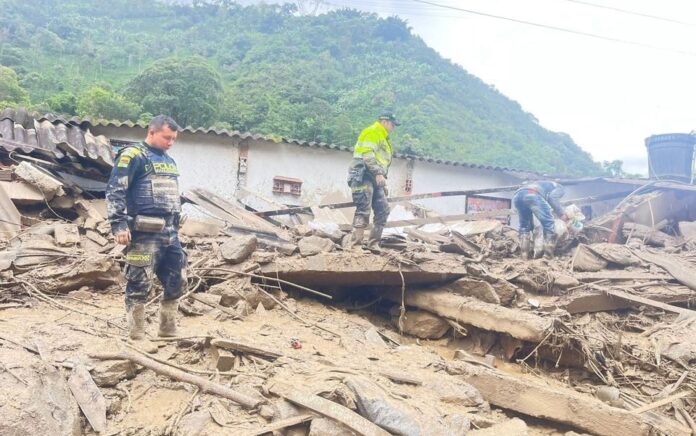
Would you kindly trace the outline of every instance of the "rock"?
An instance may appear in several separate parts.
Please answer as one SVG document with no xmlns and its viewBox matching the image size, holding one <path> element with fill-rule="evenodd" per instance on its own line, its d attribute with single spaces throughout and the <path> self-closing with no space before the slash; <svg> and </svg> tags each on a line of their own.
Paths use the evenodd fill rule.
<svg viewBox="0 0 696 436">
<path fill-rule="evenodd" d="M 465 278 L 462 278 L 442 288 L 460 295 L 473 297 L 485 302 L 495 304 L 501 304 L 500 298 L 492 286 L 487 282 Z"/>
<path fill-rule="evenodd" d="M 235 307 L 239 302 L 243 302 L 253 311 L 259 304 L 263 304 L 264 308 L 271 309 L 277 305 L 276 301 L 272 298 L 260 291 L 258 287 L 252 284 L 249 278 L 239 278 L 237 279 L 231 279 L 213 286 L 207 291 L 211 294 L 220 296 L 219 304 L 226 307 Z M 267 291 L 272 295 L 278 299 L 281 293 L 277 291 Z"/>
<path fill-rule="evenodd" d="M 426 382 L 424 386 L 438 395 L 440 401 L 450 404 L 465 407 L 477 407 L 484 404 L 485 401 L 480 393 L 476 388 L 469 384 L 452 377 L 443 377 Z"/>
<path fill-rule="evenodd" d="M 298 243 L 298 246 L 301 256 L 306 257 L 315 255 L 321 253 L 329 252 L 334 249 L 335 245 L 330 239 L 323 238 L 318 236 L 310 236 L 302 238 Z"/>
<path fill-rule="evenodd" d="M 29 383 L 26 386 L 5 372 L 0 373 L 0 383 L 3 387 L 0 391 L 0 434 L 4 436 L 47 435 L 72 435 L 76 436 L 82 434 L 80 412 L 77 403 L 73 397 L 62 374 L 54 368 L 42 362 L 37 362 L 29 368 L 14 368 L 13 372 Z M 3 354 L 0 358 L 0 363 L 12 367 L 17 364 L 11 364 L 17 356 L 7 356 Z"/>
<path fill-rule="evenodd" d="M 387 345 L 381 336 L 374 327 L 369 329 L 365 332 L 365 337 L 367 341 L 371 343 L 380 347 L 387 348 Z"/>
<path fill-rule="evenodd" d="M 88 291 L 89 287 L 83 286 L 79 290 L 68 292 L 68 296 L 79 300 L 84 301 L 88 300 L 92 298 L 92 293 Z"/>
<path fill-rule="evenodd" d="M 95 361 L 94 366 L 91 372 L 92 377 L 96 384 L 101 387 L 112 387 L 125 380 L 134 378 L 137 374 L 137 368 L 133 363 L 127 360 L 111 360 L 107 361 Z"/>
<path fill-rule="evenodd" d="M 238 236 L 230 237 L 225 243 L 220 246 L 222 256 L 228 263 L 235 264 L 241 263 L 249 257 L 256 250 L 257 244 L 257 238 L 253 235 L 242 235 Z"/>
<path fill-rule="evenodd" d="M 207 424 L 211 422 L 212 420 L 209 410 L 202 410 L 191 413 L 184 416 L 179 423 L 174 434 L 178 436 L 196 436 L 202 433 Z"/>
<path fill-rule="evenodd" d="M 445 424 L 449 430 L 449 434 L 455 436 L 464 436 L 470 431 L 471 427 L 471 420 L 467 416 L 459 414 L 452 414 L 454 415 L 449 415 L 444 418 Z"/>
<path fill-rule="evenodd" d="M 273 419 L 275 415 L 275 411 L 272 406 L 264 405 L 259 409 L 259 415 L 265 419 L 267 420 L 271 420 Z"/>
<path fill-rule="evenodd" d="M 404 315 L 402 321 L 403 332 L 417 337 L 423 339 L 438 339 L 444 336 L 451 327 L 449 323 L 442 318 L 425 311 L 417 310 L 409 311 Z M 392 318 L 393 323 L 398 327 L 398 315 Z"/>
<path fill-rule="evenodd" d="M 78 226 L 71 224 L 56 224 L 54 227 L 54 234 L 55 240 L 57 245 L 62 246 L 68 246 L 73 245 L 80 242 L 80 238 Z"/>
<path fill-rule="evenodd" d="M 100 255 L 93 255 L 80 260 L 76 264 L 68 266 L 47 266 L 37 271 L 35 277 L 43 280 L 56 279 L 44 287 L 44 290 L 55 292 L 64 292 L 77 289 L 83 286 L 90 286 L 97 289 L 103 289 L 112 285 L 120 283 L 121 277 L 121 273 L 119 265 L 111 257 Z"/>
<path fill-rule="evenodd" d="M 60 196 L 58 197 L 54 197 L 50 202 L 50 207 L 57 209 L 72 209 L 75 204 L 75 198 L 70 196 Z"/>
<path fill-rule="evenodd" d="M 357 434 L 349 429 L 333 420 L 325 418 L 314 418 L 311 422 L 308 436 L 354 436 Z"/>
<path fill-rule="evenodd" d="M 210 349 L 210 355 L 214 363 L 216 369 L 222 372 L 229 371 L 233 369 L 236 357 L 232 352 L 213 346 Z"/>
<path fill-rule="evenodd" d="M 96 230 L 98 226 L 99 222 L 98 220 L 92 217 L 90 217 L 85 219 L 83 225 L 81 226 L 85 229 Z"/>
<path fill-rule="evenodd" d="M 75 209 L 80 216 L 86 220 L 90 218 L 94 219 L 98 222 L 104 221 L 106 217 L 106 211 L 105 200 L 91 200 L 81 199 L 75 202 Z"/>
<path fill-rule="evenodd" d="M 300 224 L 293 229 L 296 234 L 301 237 L 311 236 L 313 232 L 309 225 L 305 224 Z"/>
<path fill-rule="evenodd" d="M 581 283 L 573 277 L 563 274 L 554 274 L 554 288 L 559 288 L 557 289 L 565 290 L 572 287 L 578 286 Z"/>
<path fill-rule="evenodd" d="M 260 265 L 264 265 L 273 262 L 277 258 L 277 254 L 273 252 L 257 251 L 252 254 L 251 260 L 256 263 Z"/>
<path fill-rule="evenodd" d="M 86 238 L 87 238 L 92 241 L 103 247 L 104 246 L 108 243 L 107 239 L 103 237 L 95 231 L 91 230 L 87 230 L 85 234 Z"/>
<path fill-rule="evenodd" d="M 525 422 L 518 418 L 513 418 L 513 419 L 500 423 L 494 425 L 488 428 L 471 431 L 466 436 L 498 436 L 502 435 L 509 436 L 528 436 L 528 429 Z"/>
</svg>

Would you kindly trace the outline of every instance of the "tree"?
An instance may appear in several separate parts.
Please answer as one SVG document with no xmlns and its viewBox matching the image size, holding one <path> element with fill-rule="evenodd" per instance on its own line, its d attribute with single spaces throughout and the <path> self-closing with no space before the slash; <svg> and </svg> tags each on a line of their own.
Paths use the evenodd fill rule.
<svg viewBox="0 0 696 436">
<path fill-rule="evenodd" d="M 604 172 L 608 175 L 612 177 L 620 178 L 628 176 L 622 169 L 623 162 L 620 160 L 614 160 L 612 161 L 603 161 L 601 165 Z"/>
<path fill-rule="evenodd" d="M 81 93 L 77 101 L 77 114 L 81 116 L 89 116 L 99 118 L 123 120 L 137 120 L 142 108 L 138 104 L 128 100 L 124 96 L 99 87 L 93 87 Z"/>
<path fill-rule="evenodd" d="M 48 98 L 46 102 L 51 110 L 59 113 L 71 115 L 77 115 L 77 97 L 72 93 L 67 91 L 63 91 L 59 93 L 52 96 Z"/>
<path fill-rule="evenodd" d="M 172 116 L 180 125 L 208 126 L 214 123 L 219 109 L 221 97 L 223 90 L 221 78 L 218 72 L 209 65 L 204 58 L 197 56 L 185 58 L 169 58 L 157 61 L 129 82 L 126 89 L 126 94 L 134 101 L 138 102 L 148 112 L 155 114 L 163 113 Z"/>
<path fill-rule="evenodd" d="M 28 93 L 20 86 L 17 74 L 13 69 L 0 65 L 0 103 L 1 107 L 28 105 L 29 101 Z"/>
</svg>

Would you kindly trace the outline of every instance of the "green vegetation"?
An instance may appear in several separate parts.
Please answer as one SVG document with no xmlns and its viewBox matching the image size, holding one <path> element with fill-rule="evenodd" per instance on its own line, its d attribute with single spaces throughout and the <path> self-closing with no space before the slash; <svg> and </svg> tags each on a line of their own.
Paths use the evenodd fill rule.
<svg viewBox="0 0 696 436">
<path fill-rule="evenodd" d="M 398 152 L 562 174 L 599 174 L 603 170 L 565 134 L 547 131 L 516 103 L 456 65 L 444 59 L 412 33 L 406 22 L 394 17 L 386 19 L 353 10 L 342 10 L 314 17 L 297 15 L 293 5 L 264 5 L 243 7 L 229 0 L 194 1 L 192 6 L 168 5 L 151 0 L 112 0 L 108 2 L 77 0 L 0 0 L 0 65 L 11 68 L 0 68 L 0 105 L 27 105 L 30 101 L 37 110 L 122 119 L 147 119 L 152 114 L 169 113 L 184 125 L 224 127 L 272 135 L 352 145 L 359 132 L 384 109 L 393 109 L 404 123 L 394 134 L 394 145 Z"/>
</svg>

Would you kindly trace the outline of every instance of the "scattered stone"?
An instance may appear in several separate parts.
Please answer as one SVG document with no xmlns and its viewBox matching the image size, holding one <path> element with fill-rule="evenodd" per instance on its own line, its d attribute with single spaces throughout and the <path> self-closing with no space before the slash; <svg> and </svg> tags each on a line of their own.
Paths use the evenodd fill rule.
<svg viewBox="0 0 696 436">
<path fill-rule="evenodd" d="M 502 435 L 509 436 L 525 436 L 529 435 L 527 426 L 525 422 L 518 418 L 513 418 L 513 419 L 500 423 L 494 425 L 488 428 L 470 431 L 466 436 L 498 436 Z"/>
<path fill-rule="evenodd" d="M 86 220 L 91 218 L 99 222 L 105 220 L 106 214 L 106 209 L 104 200 L 99 200 L 91 201 L 83 199 L 75 201 L 75 209 L 80 216 Z M 102 208 L 104 213 L 101 212 Z"/>
<path fill-rule="evenodd" d="M 314 418 L 311 422 L 308 436 L 354 436 L 357 434 L 349 429 L 333 420 L 325 418 Z"/>
<path fill-rule="evenodd" d="M 79 290 L 68 292 L 68 296 L 73 298 L 76 299 L 84 301 L 88 300 L 92 298 L 92 294 L 87 286 L 82 286 Z"/>
<path fill-rule="evenodd" d="M 266 314 L 267 312 L 263 304 L 264 303 L 259 303 L 255 311 L 257 315 L 261 315 L 262 316 Z"/>
<path fill-rule="evenodd" d="M 54 227 L 54 234 L 55 240 L 57 245 L 62 246 L 68 246 L 73 245 L 80 242 L 80 238 L 78 226 L 71 224 L 56 224 Z"/>
<path fill-rule="evenodd" d="M 212 421 L 212 420 L 209 410 L 201 410 L 185 415 L 179 423 L 175 432 L 175 436 L 197 436 L 201 434 L 206 426 Z"/>
<path fill-rule="evenodd" d="M 216 369 L 222 372 L 229 371 L 233 369 L 236 357 L 232 352 L 211 345 L 210 352 L 211 358 L 212 358 Z"/>
<path fill-rule="evenodd" d="M 464 436 L 470 431 L 471 427 L 471 420 L 467 416 L 460 414 L 447 415 L 444 420 L 446 425 L 449 430 L 450 434 L 454 436 Z"/>
<path fill-rule="evenodd" d="M 376 329 L 377 328 L 372 327 L 365 332 L 365 337 L 367 341 L 377 346 L 387 348 L 387 345 L 381 336 Z"/>
<path fill-rule="evenodd" d="M 469 384 L 451 377 L 441 378 L 426 382 L 424 386 L 437 394 L 442 402 L 464 407 L 477 407 L 486 403 L 481 394 L 476 388 Z"/>
<path fill-rule="evenodd" d="M 309 225 L 305 224 L 300 224 L 293 229 L 296 234 L 301 237 L 311 236 L 313 232 Z"/>
<path fill-rule="evenodd" d="M 265 309 L 271 309 L 275 307 L 277 303 L 271 297 L 260 291 L 258 287 L 252 284 L 249 278 L 235 278 L 215 285 L 210 288 L 208 292 L 213 295 L 220 295 L 219 304 L 226 307 L 233 307 L 237 306 L 239 302 L 244 302 L 248 307 L 249 311 L 253 311 L 259 304 L 263 304 Z M 280 293 L 276 291 L 267 291 L 276 298 L 280 298 Z"/>
<path fill-rule="evenodd" d="M 271 406 L 267 405 L 263 405 L 259 410 L 259 415 L 265 419 L 267 420 L 271 420 L 274 418 L 275 414 L 275 410 Z"/>
<path fill-rule="evenodd" d="M 75 198 L 71 196 L 62 196 L 54 197 L 49 203 L 52 208 L 59 209 L 72 209 L 75 204 Z"/>
<path fill-rule="evenodd" d="M 85 230 L 86 229 L 96 230 L 99 223 L 99 220 L 96 219 L 92 217 L 89 217 L 84 220 L 84 222 L 82 226 Z"/>
<path fill-rule="evenodd" d="M 335 244 L 329 239 L 316 236 L 303 237 L 298 243 L 298 246 L 301 256 L 306 257 L 312 256 L 321 253 L 331 252 L 334 248 Z"/>
<path fill-rule="evenodd" d="M 256 250 L 257 244 L 257 238 L 253 235 L 244 235 L 231 237 L 224 243 L 220 247 L 222 256 L 228 263 L 235 264 L 241 263 L 245 260 Z"/>
<path fill-rule="evenodd" d="M 95 231 L 91 230 L 87 230 L 85 234 L 86 238 L 87 238 L 94 242 L 103 247 L 103 246 L 107 245 L 109 241 L 105 238 L 103 237 Z"/>
<path fill-rule="evenodd" d="M 501 304 L 500 298 L 494 289 L 492 285 L 484 281 L 475 280 L 467 278 L 462 278 L 440 289 L 446 289 L 454 293 L 465 296 L 473 297 L 485 302 L 495 304 Z"/>
<path fill-rule="evenodd" d="M 90 286 L 97 289 L 103 289 L 109 286 L 120 283 L 121 277 L 121 273 L 120 268 L 114 259 L 104 256 L 91 256 L 79 260 L 75 265 L 61 266 L 48 266 L 36 271 L 35 277 L 42 280 L 54 279 L 48 284 L 44 286 L 44 290 L 55 292 L 65 292 L 78 289 L 84 286 Z"/>
<path fill-rule="evenodd" d="M 423 339 L 437 339 L 441 338 L 448 332 L 451 327 L 449 323 L 443 318 L 426 311 L 415 310 L 406 312 L 402 320 L 402 324 L 403 332 L 417 337 Z M 395 316 L 391 318 L 395 326 L 399 327 L 398 322 L 398 316 Z"/>
<path fill-rule="evenodd" d="M 277 258 L 277 254 L 273 252 L 257 251 L 252 254 L 251 260 L 259 265 L 263 265 L 268 264 L 272 262 Z"/>
<path fill-rule="evenodd" d="M 101 387 L 113 387 L 125 380 L 134 378 L 137 374 L 137 367 L 131 362 L 127 360 L 111 360 L 109 361 L 95 360 L 91 374 L 96 384 Z"/>
</svg>

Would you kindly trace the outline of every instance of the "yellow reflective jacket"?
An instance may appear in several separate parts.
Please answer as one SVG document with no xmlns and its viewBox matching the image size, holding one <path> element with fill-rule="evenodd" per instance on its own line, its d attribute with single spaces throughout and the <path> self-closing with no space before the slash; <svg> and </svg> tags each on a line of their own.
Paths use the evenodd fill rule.
<svg viewBox="0 0 696 436">
<path fill-rule="evenodd" d="M 380 174 L 386 176 L 392 160 L 392 149 L 388 139 L 389 135 L 388 132 L 380 122 L 376 122 L 361 132 L 354 148 L 354 157 L 351 168 L 357 165 L 364 164 L 373 177 Z"/>
</svg>

